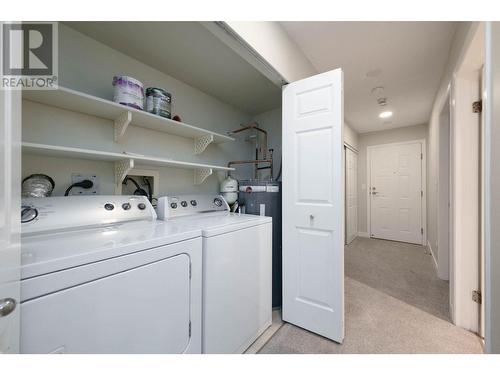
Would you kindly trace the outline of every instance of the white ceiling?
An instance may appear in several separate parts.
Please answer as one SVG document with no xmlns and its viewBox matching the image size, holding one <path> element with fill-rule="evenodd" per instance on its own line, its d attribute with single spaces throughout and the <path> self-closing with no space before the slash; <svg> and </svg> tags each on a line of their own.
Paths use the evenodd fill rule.
<svg viewBox="0 0 500 375">
<path fill-rule="evenodd" d="M 319 72 L 323 72 L 340 67 L 344 70 L 344 98 L 345 118 L 354 129 L 360 133 L 414 125 L 428 122 L 433 102 L 447 61 L 452 39 L 457 23 L 449 22 L 281 22 L 282 26 Z M 377 103 L 377 97 L 370 92 L 377 86 L 385 87 L 383 96 L 387 97 L 388 103 L 384 110 L 392 110 L 394 114 L 389 121 L 380 119 L 377 115 L 383 110 Z"/>
<path fill-rule="evenodd" d="M 158 70 L 211 95 L 252 115 L 261 113 L 281 106 L 281 89 L 266 78 L 246 61 L 198 22 L 66 22 L 67 25 Z"/>
</svg>

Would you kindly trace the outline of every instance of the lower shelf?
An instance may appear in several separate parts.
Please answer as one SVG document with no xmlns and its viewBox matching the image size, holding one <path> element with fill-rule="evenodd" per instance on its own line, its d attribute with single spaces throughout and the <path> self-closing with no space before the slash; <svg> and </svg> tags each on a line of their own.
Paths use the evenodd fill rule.
<svg viewBox="0 0 500 375">
<path fill-rule="evenodd" d="M 22 142 L 22 149 L 24 153 L 59 157 L 98 160 L 112 162 L 115 164 L 115 184 L 121 184 L 126 175 L 134 166 L 136 162 L 150 166 L 154 166 L 173 167 L 187 169 L 194 169 L 194 183 L 199 184 L 203 183 L 207 177 L 211 175 L 214 170 L 231 171 L 235 168 L 189 162 L 179 161 L 171 159 L 154 157 L 130 153 L 119 153 L 78 148 L 24 142 Z"/>
</svg>

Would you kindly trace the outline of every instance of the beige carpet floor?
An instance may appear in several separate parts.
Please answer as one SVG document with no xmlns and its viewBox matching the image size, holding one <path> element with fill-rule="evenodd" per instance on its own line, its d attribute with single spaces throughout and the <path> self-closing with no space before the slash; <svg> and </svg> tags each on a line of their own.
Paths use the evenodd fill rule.
<svg viewBox="0 0 500 375">
<path fill-rule="evenodd" d="M 259 353 L 265 354 L 278 353 L 478 353 L 483 353 L 479 338 L 474 334 L 455 326 L 449 322 L 448 303 L 448 283 L 437 278 L 432 258 L 424 247 L 388 241 L 359 238 L 346 248 L 345 255 L 345 323 L 346 335 L 342 345 L 288 323 L 284 324 L 280 329 L 264 346 Z"/>
</svg>

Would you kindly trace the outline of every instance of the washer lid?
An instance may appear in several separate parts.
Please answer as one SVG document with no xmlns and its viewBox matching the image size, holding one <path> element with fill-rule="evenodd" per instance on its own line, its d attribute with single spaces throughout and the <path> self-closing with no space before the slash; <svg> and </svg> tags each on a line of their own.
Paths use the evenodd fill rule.
<svg viewBox="0 0 500 375">
<path fill-rule="evenodd" d="M 217 213 L 212 213 L 200 214 L 171 220 L 170 222 L 182 223 L 182 225 L 191 226 L 200 229 L 203 237 L 209 237 L 235 231 L 251 227 L 268 223 L 272 223 L 272 218 L 270 217 L 254 215 L 222 212 Z"/>
<path fill-rule="evenodd" d="M 137 221 L 105 226 L 98 228 L 74 230 L 33 235 L 23 235 L 21 241 L 22 248 L 21 253 L 22 279 L 40 275 L 103 260 L 151 248 L 198 237 L 202 234 L 200 230 L 193 227 L 184 227 L 178 223 L 158 221 Z"/>
</svg>

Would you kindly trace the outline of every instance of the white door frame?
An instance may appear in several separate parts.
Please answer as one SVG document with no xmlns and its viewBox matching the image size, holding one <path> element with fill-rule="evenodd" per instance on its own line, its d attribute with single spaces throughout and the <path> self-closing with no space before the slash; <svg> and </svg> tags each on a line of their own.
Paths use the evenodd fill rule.
<svg viewBox="0 0 500 375">
<path fill-rule="evenodd" d="M 14 91 L 6 90 L 0 92 L 0 164 L 2 168 L 0 168 L 0 257 L 0 300 L 5 303 L 7 298 L 11 298 L 17 303 L 15 309 L 7 315 L 0 318 L 0 353 L 19 353 L 20 341 L 20 283 L 21 245 L 20 241 L 21 223 L 20 213 L 21 199 L 21 91 Z"/>
<path fill-rule="evenodd" d="M 437 249 L 432 249 L 429 243 L 434 260 L 436 262 L 434 251 L 438 252 L 437 269 L 438 277 L 444 280 L 450 280 L 451 276 L 453 240 L 453 217 L 452 212 L 454 204 L 453 191 L 453 168 L 454 164 L 453 153 L 453 118 L 451 98 L 451 83 L 447 86 L 445 98 L 439 107 L 438 134 L 438 140 L 439 154 L 438 152 L 437 195 L 438 202 L 437 209 Z M 445 176 L 442 171 L 441 148 L 446 145 L 448 150 L 446 164 L 447 173 Z M 447 133 L 447 139 L 442 139 L 441 136 L 443 132 L 441 118 L 445 109 L 447 109 L 448 121 L 447 128 L 444 133 Z M 445 196 L 449 204 L 441 201 Z M 452 311 L 452 305 L 450 299 L 450 311 Z M 443 243 L 445 246 L 446 253 L 443 249 Z M 446 181 L 442 181 L 443 176 Z M 443 214 L 443 210 L 448 211 Z"/>
<path fill-rule="evenodd" d="M 391 146 L 395 146 L 416 143 L 420 143 L 422 152 L 421 181 L 421 189 L 423 192 L 423 196 L 421 202 L 421 224 L 423 229 L 422 244 L 424 247 L 427 243 L 427 234 L 426 211 L 426 202 L 427 198 L 426 183 L 427 172 L 426 163 L 426 139 L 417 139 L 415 140 L 367 146 L 367 185 L 370 185 L 371 167 L 371 150 L 377 148 Z M 370 189 L 366 189 L 367 205 L 367 221 L 368 235 L 371 239 L 371 210 Z"/>
<path fill-rule="evenodd" d="M 347 217 L 348 213 L 347 206 L 347 188 L 346 190 L 347 185 L 347 181 L 346 177 L 347 173 L 347 149 L 354 153 L 356 156 L 356 174 L 358 170 L 358 164 L 359 154 L 358 150 L 348 144 L 344 142 L 344 147 L 343 174 L 344 182 L 343 180 L 344 195 L 343 193 L 344 199 L 344 241 L 347 246 L 347 221 L 348 223 Z M 356 200 L 357 200 L 356 213 L 356 217 L 358 217 L 359 209 L 359 199 L 357 195 Z M 356 222 L 356 230 L 353 241 L 359 236 L 358 225 Z M 356 195 L 357 193 L 357 175 L 356 177 Z"/>
<path fill-rule="evenodd" d="M 484 52 L 485 30 L 484 23 L 477 23 L 476 27 L 471 28 L 467 43 L 465 43 L 463 53 L 454 70 L 451 82 L 451 87 L 453 150 L 453 218 L 453 272 L 450 276 L 450 296 L 453 300 L 452 313 L 452 321 L 456 325 L 476 333 L 480 332 L 480 322 L 481 306 L 472 300 L 472 291 L 481 289 L 481 281 L 480 248 L 482 240 L 480 231 L 481 213 L 481 181 L 481 148 L 480 114 L 472 112 L 471 106 L 474 101 L 481 99 L 481 74 L 484 63 Z M 487 304 L 487 296 L 485 295 L 482 302 Z"/>
<path fill-rule="evenodd" d="M 500 307 L 500 274 L 499 270 L 500 260 L 500 254 L 499 250 L 500 236 L 498 229 L 500 222 L 499 204 L 500 190 L 500 167 L 498 163 L 499 156 L 500 132 L 497 124 L 500 118 L 500 106 L 493 104 L 498 102 L 500 94 L 500 43 L 500 24 L 496 22 L 486 22 L 486 28 L 485 39 L 486 43 L 485 76 L 485 102 L 483 107 L 485 111 L 485 149 L 483 150 L 485 159 L 485 182 L 483 191 L 485 199 L 485 211 L 483 215 L 485 226 L 485 286 L 483 302 L 485 306 L 485 347 L 487 353 L 500 353 L 500 316 L 498 312 Z"/>
</svg>

